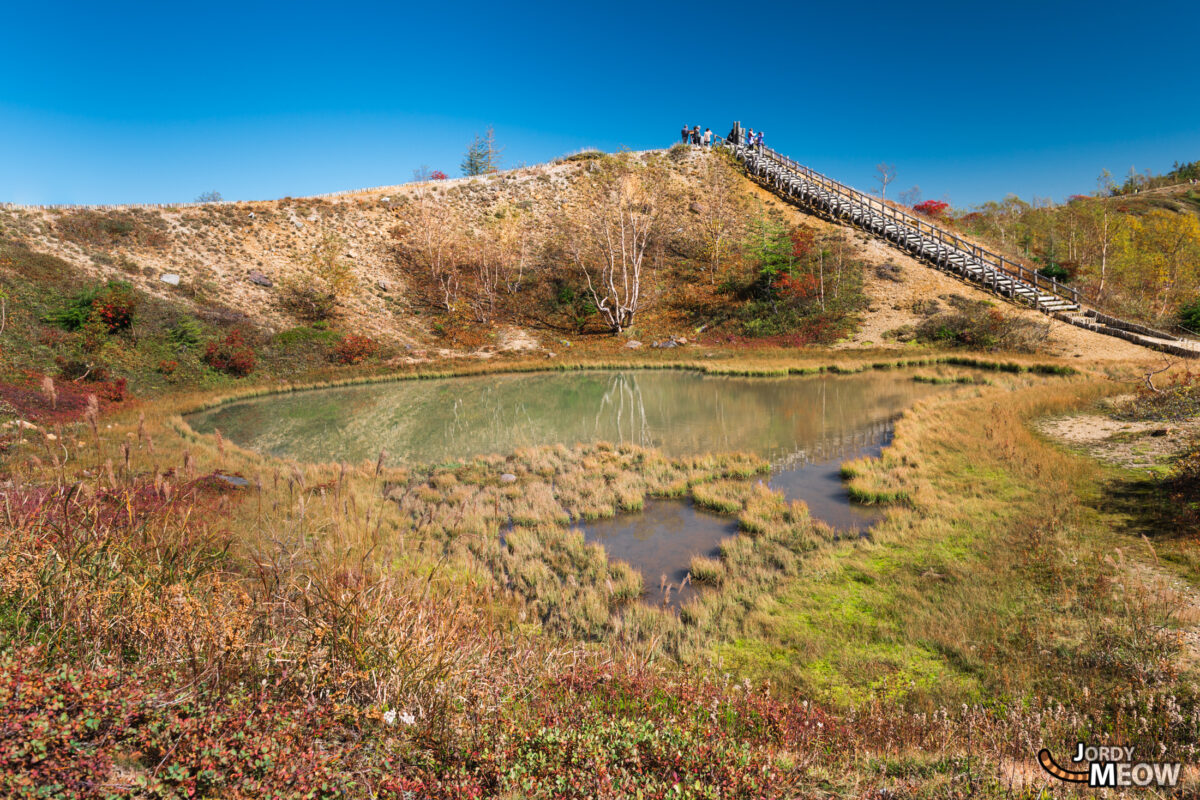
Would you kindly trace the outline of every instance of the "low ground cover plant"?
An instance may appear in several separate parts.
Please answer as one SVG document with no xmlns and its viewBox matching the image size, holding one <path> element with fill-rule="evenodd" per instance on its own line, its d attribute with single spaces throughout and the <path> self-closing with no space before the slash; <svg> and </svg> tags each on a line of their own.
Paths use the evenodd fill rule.
<svg viewBox="0 0 1200 800">
<path fill-rule="evenodd" d="M 207 344 L 202 360 L 213 369 L 237 377 L 245 377 L 254 371 L 256 360 L 254 349 L 246 342 L 246 335 L 241 329 L 234 329 L 221 338 L 212 340 Z"/>
<path fill-rule="evenodd" d="M 360 364 L 378 355 L 381 349 L 379 343 L 369 337 L 355 334 L 347 334 L 340 339 L 333 349 L 332 357 L 338 363 L 348 365 Z"/>
</svg>

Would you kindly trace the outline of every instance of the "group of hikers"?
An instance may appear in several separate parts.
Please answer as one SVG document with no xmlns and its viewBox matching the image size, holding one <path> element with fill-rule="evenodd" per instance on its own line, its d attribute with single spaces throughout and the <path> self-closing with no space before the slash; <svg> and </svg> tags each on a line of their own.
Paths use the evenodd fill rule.
<svg viewBox="0 0 1200 800">
<path fill-rule="evenodd" d="M 710 128 L 705 128 L 702 134 L 699 125 L 689 127 L 685 124 L 681 130 L 681 136 L 682 144 L 707 147 L 711 147 L 715 138 Z M 756 133 L 752 128 L 744 132 L 736 125 L 726 137 L 726 142 L 733 145 L 743 144 L 747 146 L 755 146 L 761 148 L 764 142 L 764 135 L 762 131 Z"/>
<path fill-rule="evenodd" d="M 685 124 L 681 130 L 682 143 L 686 145 L 689 144 L 698 146 L 711 147 L 714 137 L 710 129 L 706 128 L 702 134 L 698 125 L 690 128 Z"/>
</svg>

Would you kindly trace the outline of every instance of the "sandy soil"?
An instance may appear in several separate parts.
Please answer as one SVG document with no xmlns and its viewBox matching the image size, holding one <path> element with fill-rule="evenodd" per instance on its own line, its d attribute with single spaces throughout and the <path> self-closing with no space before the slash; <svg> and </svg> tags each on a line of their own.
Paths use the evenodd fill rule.
<svg viewBox="0 0 1200 800">
<path fill-rule="evenodd" d="M 1085 451 L 1103 461 L 1134 469 L 1150 469 L 1163 463 L 1167 458 L 1183 449 L 1191 435 L 1200 430 L 1200 419 L 1179 423 L 1122 421 L 1097 413 L 1041 420 L 1035 427 L 1048 436 Z"/>
</svg>

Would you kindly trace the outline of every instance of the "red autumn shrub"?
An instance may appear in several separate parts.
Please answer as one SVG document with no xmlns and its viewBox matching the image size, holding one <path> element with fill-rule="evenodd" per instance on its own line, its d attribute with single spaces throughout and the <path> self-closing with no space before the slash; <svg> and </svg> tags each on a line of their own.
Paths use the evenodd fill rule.
<svg viewBox="0 0 1200 800">
<path fill-rule="evenodd" d="M 99 383 L 96 387 L 98 396 L 102 399 L 108 400 L 112 402 L 122 402 L 126 397 L 127 390 L 126 385 L 127 383 L 125 378 L 118 378 L 110 382 Z"/>
<path fill-rule="evenodd" d="M 235 328 L 222 339 L 213 340 L 208 343 L 202 359 L 213 369 L 238 377 L 249 375 L 255 368 L 255 355 L 251 346 L 246 343 L 243 331 Z"/>
<path fill-rule="evenodd" d="M 819 295 L 820 285 L 818 277 L 813 274 L 802 274 L 794 275 L 790 273 L 784 273 L 775 281 L 774 288 L 783 299 L 797 301 L 810 299 Z"/>
<path fill-rule="evenodd" d="M 163 360 L 159 362 L 158 369 L 159 372 L 164 375 L 172 375 L 178 367 L 178 362 L 174 360 Z"/>
<path fill-rule="evenodd" d="M 448 178 L 447 174 L 440 170 L 436 170 L 431 173 L 431 179 L 436 180 L 445 180 Z"/>
<path fill-rule="evenodd" d="M 812 250 L 816 241 L 816 234 L 814 230 L 806 227 L 798 227 L 791 232 L 790 236 L 792 243 L 792 255 L 796 258 L 805 258 Z"/>
<path fill-rule="evenodd" d="M 335 347 L 333 353 L 333 358 L 337 363 L 349 365 L 360 363 L 378 354 L 380 347 L 379 343 L 365 336 L 350 334 L 341 339 Z"/>
<path fill-rule="evenodd" d="M 949 207 L 948 203 L 942 201 L 932 200 L 928 200 L 913 206 L 913 210 L 925 215 L 936 218 L 941 216 Z"/>
<path fill-rule="evenodd" d="M 108 332 L 112 333 L 127 329 L 131 326 L 133 317 L 134 307 L 131 296 L 124 293 L 115 293 L 110 295 L 105 299 L 98 300 L 94 306 L 94 312 L 107 328 Z"/>
</svg>

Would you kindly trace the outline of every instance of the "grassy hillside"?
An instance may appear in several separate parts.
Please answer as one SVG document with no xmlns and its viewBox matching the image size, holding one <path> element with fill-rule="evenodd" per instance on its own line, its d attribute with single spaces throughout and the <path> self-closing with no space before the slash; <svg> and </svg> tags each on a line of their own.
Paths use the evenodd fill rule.
<svg viewBox="0 0 1200 800">
<path fill-rule="evenodd" d="M 1138 348 L 1058 324 L 996 300 L 856 232 L 809 217 L 753 186 L 722 156 L 685 151 L 636 155 L 581 154 L 557 163 L 476 178 L 386 188 L 327 198 L 144 209 L 0 209 L 0 290 L 6 293 L 5 368 L 75 380 L 126 379 L 134 393 L 226 384 L 251 371 L 266 378 L 364 365 L 390 369 L 447 358 L 492 359 L 528 351 L 559 359 L 572 347 L 613 355 L 630 340 L 695 347 L 827 345 L 920 349 L 924 341 L 1097 357 L 1137 357 Z M 636 309 L 615 338 L 605 308 L 630 301 L 605 290 L 603 228 L 631 211 L 646 218 Z M 118 300 L 129 318 L 114 326 L 90 319 L 101 303 Z M 970 329 L 996 308 L 1010 333 Z"/>
</svg>

